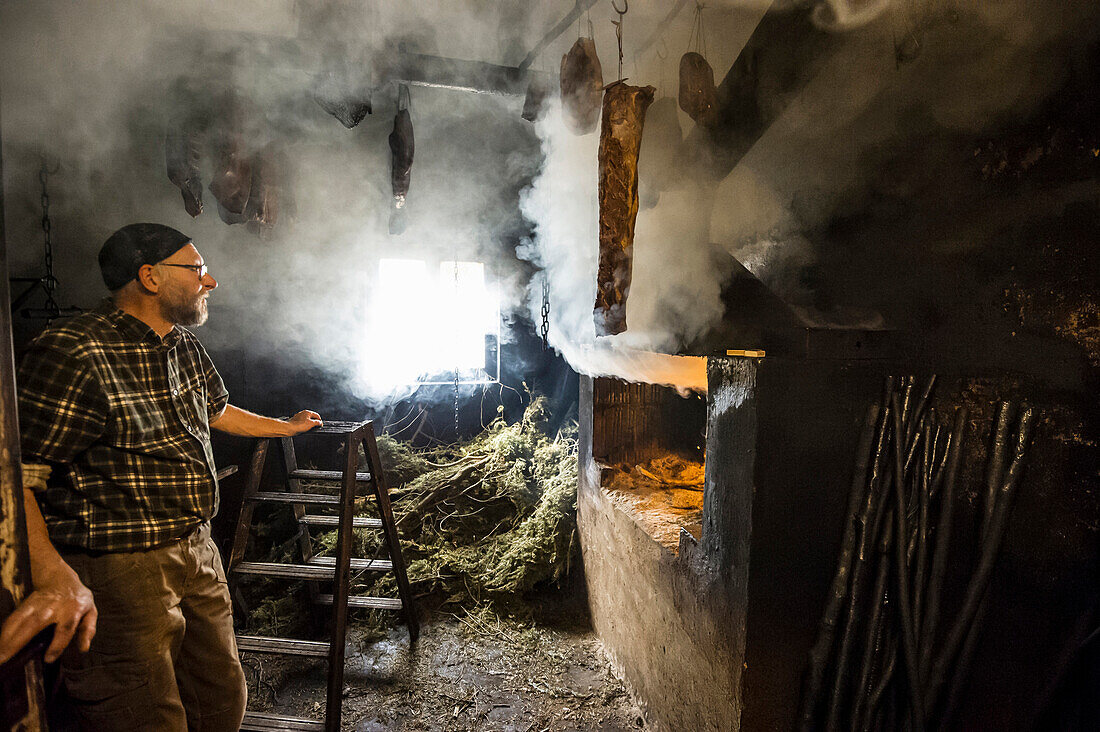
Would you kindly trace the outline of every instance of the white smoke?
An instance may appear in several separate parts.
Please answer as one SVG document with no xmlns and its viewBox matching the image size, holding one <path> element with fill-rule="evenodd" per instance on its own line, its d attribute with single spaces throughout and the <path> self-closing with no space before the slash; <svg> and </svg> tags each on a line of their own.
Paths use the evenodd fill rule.
<svg viewBox="0 0 1100 732">
<path fill-rule="evenodd" d="M 94 255 L 111 231 L 134 221 L 160 221 L 191 235 L 220 283 L 211 300 L 211 319 L 199 334 L 210 349 L 229 353 L 240 351 L 308 365 L 362 398 L 392 398 L 394 384 L 375 384 L 368 376 L 382 360 L 403 358 L 372 338 L 367 313 L 383 308 L 394 318 L 421 295 L 415 282 L 391 302 L 372 303 L 381 258 L 425 259 L 430 269 L 452 259 L 482 261 L 507 298 L 504 311 L 520 306 L 514 296 L 521 270 L 506 244 L 520 223 L 514 196 L 538 163 L 537 141 L 519 114 L 521 99 L 413 87 L 411 109 L 417 145 L 404 233 L 391 235 L 390 151 L 386 139 L 392 127 L 396 93 L 391 84 L 374 91 L 374 112 L 349 131 L 312 101 L 315 75 L 334 48 L 351 60 L 387 59 L 401 40 L 413 51 L 431 54 L 452 31 L 464 40 L 448 54 L 478 58 L 497 57 L 507 38 L 485 31 L 487 21 L 503 22 L 487 9 L 462 4 L 441 10 L 428 3 L 300 3 L 278 0 L 231 3 L 122 0 L 110 3 L 5 3 L 0 6 L 0 74 L 10 270 L 29 275 L 42 267 L 37 155 L 43 151 L 58 168 L 49 179 L 56 267 L 62 303 L 90 307 L 104 294 Z M 283 211 L 271 240 L 259 240 L 240 226 L 227 226 L 219 219 L 212 194 L 204 189 L 205 213 L 192 220 L 166 175 L 163 136 L 168 122 L 188 110 L 174 91 L 183 79 L 200 103 L 223 113 L 222 96 L 235 95 L 245 112 L 245 142 L 251 152 L 274 140 L 289 160 Z M 212 155 L 203 160 L 203 187 L 211 181 Z M 351 70 L 369 79 L 369 67 Z"/>
<path fill-rule="evenodd" d="M 705 374 L 699 379 L 698 366 L 687 361 L 662 359 L 658 353 L 672 354 L 721 316 L 720 283 L 708 237 L 708 218 L 698 216 L 699 207 L 706 208 L 705 191 L 690 181 L 664 192 L 654 208 L 639 212 L 634 247 L 633 279 L 627 302 L 627 331 L 616 336 L 596 338 L 593 320 L 598 246 L 597 133 L 577 137 L 565 127 L 557 100 L 548 106 L 535 127 L 542 143 L 544 160 L 540 173 L 521 197 L 521 210 L 535 226 L 535 236 L 517 253 L 540 267 L 549 286 L 549 342 L 581 373 L 705 389 Z M 540 321 L 542 279 L 532 284 L 530 299 L 532 318 Z M 646 139 L 643 135 L 642 156 L 646 155 Z"/>
</svg>

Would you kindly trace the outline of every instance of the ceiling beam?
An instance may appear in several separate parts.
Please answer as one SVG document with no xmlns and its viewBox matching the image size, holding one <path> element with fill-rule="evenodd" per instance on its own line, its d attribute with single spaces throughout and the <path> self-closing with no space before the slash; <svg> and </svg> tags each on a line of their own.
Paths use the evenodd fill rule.
<svg viewBox="0 0 1100 732">
<path fill-rule="evenodd" d="M 830 34 L 816 27 L 810 16 L 810 8 L 782 9 L 773 5 L 764 15 L 728 72 L 717 87 L 716 122 L 707 129 L 696 127 L 689 137 L 710 143 L 700 147 L 703 160 L 695 159 L 690 165 L 704 164 L 715 179 L 724 178 L 750 150 L 787 107 L 816 75 L 823 64 L 840 46 L 839 34 Z"/>
<path fill-rule="evenodd" d="M 669 23 L 678 15 L 687 4 L 689 0 L 678 0 L 646 40 L 635 50 L 633 54 L 635 58 L 646 52 L 663 34 L 667 32 Z"/>
<path fill-rule="evenodd" d="M 528 79 L 531 72 L 525 69 L 410 52 L 401 50 L 381 72 L 381 82 L 392 81 L 416 86 L 511 96 L 523 96 L 526 92 Z"/>
<path fill-rule="evenodd" d="M 518 65 L 518 69 L 525 70 L 533 63 L 546 47 L 564 33 L 577 18 L 595 4 L 598 0 L 576 0 L 575 5 L 566 16 L 548 31 L 544 36 Z"/>
</svg>

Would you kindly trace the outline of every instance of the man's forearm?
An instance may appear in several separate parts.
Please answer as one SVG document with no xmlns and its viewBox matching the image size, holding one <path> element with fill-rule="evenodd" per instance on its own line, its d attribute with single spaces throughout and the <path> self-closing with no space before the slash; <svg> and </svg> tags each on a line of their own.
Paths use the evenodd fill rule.
<svg viewBox="0 0 1100 732">
<path fill-rule="evenodd" d="M 34 490 L 24 488 L 24 505 L 32 581 L 35 586 L 39 586 L 49 577 L 59 572 L 72 572 L 71 568 L 64 561 L 50 540 L 45 522 L 38 505 Z"/>
<path fill-rule="evenodd" d="M 96 632 L 97 613 L 92 594 L 69 565 L 64 561 L 51 542 L 33 490 L 24 489 L 25 503 L 25 519 L 29 549 L 33 590 L 0 625 L 0 663 L 10 658 L 40 631 L 51 625 L 56 625 L 54 636 L 45 656 L 47 663 L 56 660 L 75 636 L 77 649 L 86 653 Z"/>
<path fill-rule="evenodd" d="M 228 404 L 222 414 L 210 423 L 211 428 L 233 435 L 248 437 L 283 437 L 295 434 L 286 421 L 263 416 L 236 407 Z"/>
</svg>

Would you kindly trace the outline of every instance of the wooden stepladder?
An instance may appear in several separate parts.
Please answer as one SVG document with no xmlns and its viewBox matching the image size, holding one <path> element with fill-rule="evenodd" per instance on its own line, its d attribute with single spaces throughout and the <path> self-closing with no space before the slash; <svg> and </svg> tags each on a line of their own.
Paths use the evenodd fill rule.
<svg viewBox="0 0 1100 732">
<path fill-rule="evenodd" d="M 331 605 L 331 634 L 328 643 L 285 638 L 237 635 L 239 651 L 328 658 L 326 711 L 324 721 L 247 711 L 241 730 L 319 730 L 338 732 L 340 725 L 348 607 L 402 611 L 412 641 L 417 640 L 419 628 L 371 421 L 363 422 L 330 422 L 303 435 L 331 436 L 343 440 L 344 466 L 342 471 L 298 469 L 293 438 L 279 438 L 286 478 L 284 490 L 261 491 L 264 464 L 274 438 L 258 439 L 251 461 L 229 561 L 230 576 L 251 575 L 307 580 L 311 598 L 316 604 Z M 301 563 L 259 562 L 243 561 L 256 504 L 270 502 L 290 505 L 298 524 Z M 351 571 L 393 571 L 397 582 L 399 598 L 348 595 Z M 390 559 L 352 558 L 353 528 L 380 529 Z M 337 527 L 338 537 L 335 558 L 314 556 L 308 530 L 313 526 Z M 369 484 L 377 501 L 379 518 L 354 517 L 354 503 L 358 484 Z M 340 481 L 340 494 L 302 492 L 302 481 Z M 368 464 L 366 472 L 358 472 L 359 446 L 363 447 Z M 319 592 L 321 583 L 331 584 L 331 594 Z"/>
</svg>

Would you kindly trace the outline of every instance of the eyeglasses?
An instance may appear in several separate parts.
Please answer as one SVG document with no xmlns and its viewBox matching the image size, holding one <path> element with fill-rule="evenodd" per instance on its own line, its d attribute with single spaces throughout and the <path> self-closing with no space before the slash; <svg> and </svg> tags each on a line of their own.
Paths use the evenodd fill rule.
<svg viewBox="0 0 1100 732">
<path fill-rule="evenodd" d="M 190 269 L 194 271 L 198 274 L 199 280 L 205 277 L 208 271 L 208 267 L 205 263 L 197 265 L 167 263 L 161 262 L 160 264 L 164 266 L 184 268 Z"/>
</svg>

